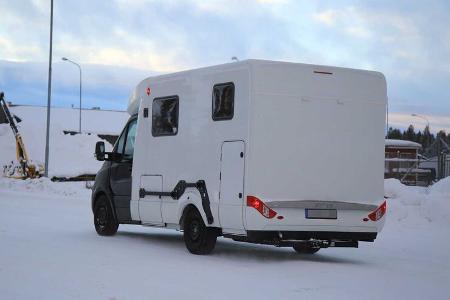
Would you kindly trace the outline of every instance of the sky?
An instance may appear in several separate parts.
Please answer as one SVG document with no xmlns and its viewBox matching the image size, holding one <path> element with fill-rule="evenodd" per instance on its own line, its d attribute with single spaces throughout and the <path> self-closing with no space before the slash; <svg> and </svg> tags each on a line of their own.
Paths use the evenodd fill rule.
<svg viewBox="0 0 450 300">
<path fill-rule="evenodd" d="M 450 0 L 412 1 L 368 1 L 232 0 L 76 0 L 54 0 L 52 105 L 66 107 L 79 105 L 79 70 L 75 65 L 62 61 L 61 57 L 66 57 L 82 65 L 83 107 L 126 110 L 129 95 L 136 84 L 147 76 L 230 62 L 233 55 L 242 60 L 251 58 L 277 60 L 375 70 L 384 73 L 388 83 L 389 115 L 390 126 L 405 128 L 409 123 L 422 130 L 428 120 L 433 131 L 444 129 L 450 133 L 450 17 Z M 49 50 L 49 30 L 50 0 L 0 0 L 0 89 L 5 91 L 6 98 L 14 103 L 38 105 L 46 105 Z M 424 118 L 410 116 L 417 113 Z"/>
</svg>

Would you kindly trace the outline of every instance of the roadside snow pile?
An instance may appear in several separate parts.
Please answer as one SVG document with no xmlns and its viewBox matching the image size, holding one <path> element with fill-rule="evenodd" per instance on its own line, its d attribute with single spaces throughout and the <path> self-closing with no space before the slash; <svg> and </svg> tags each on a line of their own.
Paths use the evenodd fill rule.
<svg viewBox="0 0 450 300">
<path fill-rule="evenodd" d="M 434 184 L 432 187 L 431 193 L 435 194 L 438 193 L 442 195 L 450 196 L 450 177 L 447 177 Z"/>
<path fill-rule="evenodd" d="M 434 222 L 450 224 L 450 177 L 448 177 L 428 188 L 410 186 L 402 185 L 398 179 L 385 179 L 385 194 L 388 198 L 388 206 L 389 218 L 393 218 L 398 221 L 402 221 L 409 218 L 409 223 L 418 225 L 424 222 Z"/>
<path fill-rule="evenodd" d="M 53 182 L 49 179 L 44 177 L 37 179 L 31 179 L 21 180 L 8 178 L 4 178 L 0 177 L 0 190 L 6 190 L 6 189 L 17 192 L 32 193 L 36 193 L 40 195 L 50 195 L 73 196 L 77 196 L 89 199 L 91 194 L 91 190 L 86 187 L 86 182 Z"/>
<path fill-rule="evenodd" d="M 423 205 L 424 211 L 427 217 L 431 221 L 440 221 L 445 223 L 450 224 L 450 176 L 441 180 L 435 184 L 431 187 L 427 198 Z"/>
<path fill-rule="evenodd" d="M 64 135 L 63 130 L 77 130 L 78 110 L 59 108 L 52 108 L 50 137 L 49 176 L 66 177 L 72 177 L 84 174 L 95 174 L 101 166 L 102 162 L 97 161 L 94 156 L 95 143 L 100 140 L 96 133 L 105 134 L 119 134 L 129 115 L 125 112 L 85 110 L 82 114 L 82 132 L 92 132 L 92 134 L 85 133 L 77 135 Z M 12 113 L 17 115 L 23 120 L 19 125 L 19 130 L 23 138 L 29 158 L 35 163 L 43 164 L 45 155 L 45 143 L 46 123 L 45 114 L 46 110 L 42 107 L 34 107 L 18 106 L 11 108 Z M 16 149 L 14 136 L 8 124 L 0 124 L 0 167 L 16 160 Z M 105 140 L 106 152 L 112 147 Z"/>
</svg>

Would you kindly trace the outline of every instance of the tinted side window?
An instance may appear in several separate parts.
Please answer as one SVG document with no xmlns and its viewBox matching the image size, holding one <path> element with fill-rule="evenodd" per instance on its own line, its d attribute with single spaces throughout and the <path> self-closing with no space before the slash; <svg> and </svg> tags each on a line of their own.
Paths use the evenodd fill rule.
<svg viewBox="0 0 450 300">
<path fill-rule="evenodd" d="M 136 119 L 132 121 L 131 121 L 128 126 L 128 131 L 126 139 L 123 157 L 125 159 L 131 160 L 133 158 L 134 148 L 136 133 L 137 124 L 137 120 Z"/>
<path fill-rule="evenodd" d="M 213 87 L 212 104 L 212 116 L 213 120 L 229 120 L 233 118 L 234 112 L 234 94 L 235 88 L 233 83 L 225 83 L 221 84 L 218 84 Z"/>
<path fill-rule="evenodd" d="M 123 151 L 124 145 L 126 134 L 126 130 L 124 130 L 120 136 L 116 143 L 113 151 L 117 153 L 122 153 Z"/>
<path fill-rule="evenodd" d="M 179 100 L 178 96 L 172 96 L 168 97 L 160 98 L 155 98 L 153 102 L 152 109 L 152 136 L 161 136 L 176 135 L 178 131 Z"/>
</svg>

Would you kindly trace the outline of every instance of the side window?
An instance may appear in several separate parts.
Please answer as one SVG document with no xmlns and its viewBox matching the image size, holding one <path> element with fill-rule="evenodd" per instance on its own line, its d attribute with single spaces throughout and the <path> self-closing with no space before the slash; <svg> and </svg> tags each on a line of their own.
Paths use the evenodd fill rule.
<svg viewBox="0 0 450 300">
<path fill-rule="evenodd" d="M 128 126 L 128 132 L 126 138 L 125 146 L 123 154 L 123 158 L 129 160 L 133 159 L 134 148 L 135 142 L 137 123 L 136 119 L 132 121 L 131 121 Z"/>
<path fill-rule="evenodd" d="M 126 134 L 126 130 L 123 130 L 122 133 L 116 143 L 114 148 L 113 152 L 118 153 L 122 153 L 123 151 L 124 145 Z"/>
<path fill-rule="evenodd" d="M 212 102 L 212 117 L 214 121 L 223 120 L 229 120 L 233 118 L 234 114 L 234 95 L 235 89 L 234 85 L 231 81 L 230 83 L 226 83 L 218 84 L 214 85 L 213 89 Z"/>
<path fill-rule="evenodd" d="M 171 96 L 169 97 L 159 98 L 155 98 L 153 102 L 152 109 L 152 135 L 156 137 L 159 136 L 165 136 L 176 135 L 178 131 L 179 102 L 178 96 Z"/>
</svg>

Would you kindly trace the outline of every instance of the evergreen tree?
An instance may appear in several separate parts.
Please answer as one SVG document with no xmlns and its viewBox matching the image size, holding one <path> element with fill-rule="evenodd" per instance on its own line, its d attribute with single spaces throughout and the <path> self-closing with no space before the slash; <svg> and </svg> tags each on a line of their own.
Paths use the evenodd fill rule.
<svg viewBox="0 0 450 300">
<path fill-rule="evenodd" d="M 445 142 L 446 142 L 448 137 L 447 136 L 446 132 L 444 130 L 440 130 L 437 135 L 437 138 L 439 138 L 443 140 Z"/>
<path fill-rule="evenodd" d="M 413 125 L 409 125 L 408 129 L 405 131 L 403 133 L 402 137 L 404 140 L 415 141 L 416 137 L 415 130 Z"/>
<path fill-rule="evenodd" d="M 419 130 L 417 134 L 415 135 L 415 139 L 414 141 L 418 143 L 421 143 L 422 137 L 422 132 Z"/>
<path fill-rule="evenodd" d="M 389 127 L 387 136 L 386 137 L 386 138 L 391 139 L 400 139 L 402 138 L 402 134 L 400 130 L 398 129 L 394 129 L 391 127 Z"/>
<path fill-rule="evenodd" d="M 428 125 L 424 128 L 423 132 L 419 131 L 416 133 L 413 125 L 409 125 L 407 130 L 402 131 L 396 128 L 389 127 L 388 132 L 386 136 L 387 139 L 397 139 L 413 141 L 421 144 L 424 150 L 428 149 L 439 137 L 450 146 L 450 134 L 447 134 L 445 130 L 441 130 L 435 135 L 431 133 Z"/>
<path fill-rule="evenodd" d="M 425 150 L 427 148 L 431 145 L 432 141 L 432 136 L 430 132 L 429 126 L 427 125 L 424 130 L 423 132 L 422 139 L 421 138 L 420 142 Z"/>
</svg>

